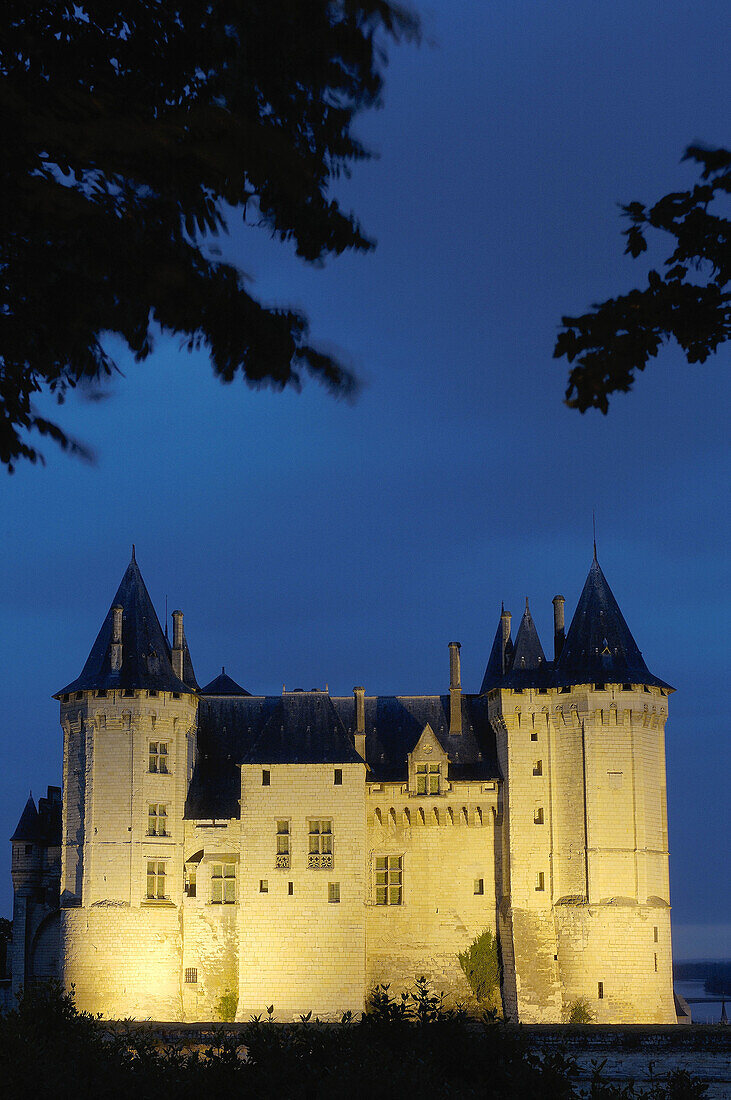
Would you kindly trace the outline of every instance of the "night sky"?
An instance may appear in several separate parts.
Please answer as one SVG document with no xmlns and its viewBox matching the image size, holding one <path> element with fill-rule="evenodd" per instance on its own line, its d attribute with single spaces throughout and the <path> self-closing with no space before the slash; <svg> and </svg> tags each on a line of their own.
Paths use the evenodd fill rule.
<svg viewBox="0 0 731 1100">
<path fill-rule="evenodd" d="M 461 641 L 464 690 L 478 691 L 503 600 L 518 619 L 527 594 L 547 655 L 552 653 L 552 596 L 563 592 L 570 618 L 591 562 L 593 508 L 601 564 L 651 671 L 675 686 L 666 738 L 675 957 L 729 956 L 727 679 L 729 602 L 728 350 L 703 366 L 687 367 L 677 349 L 666 349 L 627 394 L 613 399 L 608 416 L 572 412 L 562 405 L 567 367 L 551 358 L 559 318 L 640 283 L 648 264 L 624 257 L 618 202 L 649 201 L 694 182 L 693 168 L 678 163 L 688 143 L 729 144 L 728 6 L 725 2 L 616 0 L 611 3 L 440 0 L 421 7 L 429 44 L 392 51 L 384 109 L 361 118 L 356 131 L 381 154 L 338 185 L 337 194 L 380 242 L 375 254 L 346 256 L 310 270 L 290 250 L 234 217 L 221 250 L 247 272 L 264 301 L 303 306 L 311 317 L 313 339 L 339 350 L 364 383 L 356 403 L 336 402 L 312 382 L 300 394 L 259 391 L 215 381 L 205 355 L 182 352 L 174 339 L 158 338 L 155 355 L 139 366 L 119 348 L 120 375 L 102 403 L 73 398 L 58 413 L 64 426 L 96 449 L 96 465 L 85 465 L 46 446 L 47 464 L 0 476 L 3 560 L 0 612 L 4 761 L 0 776 L 0 913 L 12 913 L 9 839 L 31 787 L 36 798 L 61 780 L 61 733 L 53 693 L 79 674 L 136 542 L 138 561 L 159 614 L 181 606 L 198 681 L 206 684 L 222 667 L 253 694 L 329 685 L 331 693 L 436 693 L 448 690 L 448 641 Z M 659 265 L 670 249 L 661 241 L 648 262 Z"/>
</svg>

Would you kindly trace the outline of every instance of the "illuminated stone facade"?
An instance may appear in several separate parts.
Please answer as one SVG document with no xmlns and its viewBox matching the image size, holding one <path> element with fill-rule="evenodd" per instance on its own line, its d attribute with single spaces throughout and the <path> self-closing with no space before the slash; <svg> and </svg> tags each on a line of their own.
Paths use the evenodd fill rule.
<svg viewBox="0 0 731 1100">
<path fill-rule="evenodd" d="M 62 801 L 55 788 L 37 809 L 30 799 L 13 839 L 14 908 L 13 985 L 55 974 L 76 989 L 78 1006 L 110 1016 L 180 1020 L 215 1019 L 227 993 L 243 1020 L 273 1004 L 278 1020 L 311 1011 L 324 1019 L 362 1010 L 369 988 L 386 981 L 396 993 L 424 974 L 450 997 L 470 1003 L 470 992 L 457 957 L 485 928 L 499 934 L 503 963 L 504 1013 L 525 1022 L 559 1022 L 582 1000 L 597 1022 L 675 1022 L 672 985 L 664 746 L 669 687 L 648 671 L 595 559 L 566 638 L 561 597 L 555 598 L 555 659 L 546 660 L 527 606 L 514 643 L 509 616 L 503 611 L 479 694 L 461 692 L 459 645 L 451 642 L 448 693 L 425 697 L 331 696 L 325 691 L 284 691 L 280 697 L 253 696 L 223 673 L 202 690 L 196 682 L 179 612 L 175 612 L 172 645 L 164 635 L 133 557 L 80 677 L 58 693 L 64 740 Z"/>
</svg>

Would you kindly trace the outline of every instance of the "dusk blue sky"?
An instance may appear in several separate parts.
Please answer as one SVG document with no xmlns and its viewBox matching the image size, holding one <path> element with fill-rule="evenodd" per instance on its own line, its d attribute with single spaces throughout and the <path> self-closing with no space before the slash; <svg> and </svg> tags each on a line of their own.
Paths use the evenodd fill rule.
<svg viewBox="0 0 731 1100">
<path fill-rule="evenodd" d="M 624 257 L 618 202 L 653 199 L 694 182 L 693 169 L 679 163 L 687 143 L 729 144 L 728 6 L 725 2 L 617 0 L 607 4 L 442 0 L 420 6 L 430 44 L 392 51 L 383 110 L 362 117 L 357 132 L 381 154 L 338 185 L 337 193 L 380 241 L 375 254 L 344 256 L 315 271 L 234 215 L 222 252 L 248 272 L 263 300 L 303 306 L 311 318 L 313 339 L 339 350 L 364 382 L 357 403 L 336 402 L 314 383 L 283 395 L 215 381 L 205 354 L 185 354 L 174 339 L 158 338 L 154 356 L 138 366 L 120 349 L 122 372 L 101 404 L 73 398 L 58 412 L 64 427 L 95 448 L 97 463 L 89 467 L 46 446 L 47 464 L 0 476 L 4 585 L 0 602 L 4 761 L 0 776 L 0 913 L 11 913 L 10 837 L 28 795 L 61 781 L 61 734 L 52 693 L 78 675 L 130 557 L 132 543 L 158 613 L 181 606 L 199 683 L 225 669 L 254 694 L 318 685 L 340 695 L 363 683 L 369 693 L 437 693 L 448 688 L 448 641 L 461 641 L 464 688 L 478 691 L 502 602 L 519 617 L 527 594 L 546 651 L 552 653 L 552 596 L 563 592 L 571 616 L 592 559 L 592 509 L 596 510 L 599 560 L 651 671 L 675 686 L 666 738 L 675 957 L 729 954 L 728 836 L 729 398 L 727 349 L 703 366 L 688 367 L 674 347 L 663 352 L 628 394 L 613 399 L 608 416 L 571 412 L 563 404 L 567 364 L 551 359 L 559 318 L 639 283 L 648 264 Z M 669 250 L 662 241 L 650 257 L 657 266 Z"/>
</svg>

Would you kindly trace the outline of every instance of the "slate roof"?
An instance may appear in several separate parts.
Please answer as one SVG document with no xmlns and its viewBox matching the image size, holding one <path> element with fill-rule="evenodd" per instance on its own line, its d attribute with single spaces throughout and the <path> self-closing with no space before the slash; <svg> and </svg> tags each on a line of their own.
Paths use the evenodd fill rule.
<svg viewBox="0 0 731 1100">
<path fill-rule="evenodd" d="M 502 622 L 499 618 L 497 628 L 480 690 L 480 694 L 484 694 L 497 684 L 503 675 L 502 660 Z"/>
<path fill-rule="evenodd" d="M 222 667 L 221 672 L 216 678 L 200 690 L 202 695 L 219 696 L 250 696 L 251 693 L 242 687 L 229 676 L 225 672 L 225 667 Z"/>
<path fill-rule="evenodd" d="M 32 795 L 30 795 L 17 826 L 10 841 L 21 841 L 46 846 L 59 846 L 61 842 L 61 787 L 49 787 L 47 797 L 40 797 L 37 809 Z"/>
<path fill-rule="evenodd" d="M 482 695 L 496 686 L 516 690 L 569 686 L 573 684 L 605 682 L 621 683 L 626 682 L 674 690 L 649 671 L 595 556 L 557 662 L 546 660 L 527 602 L 514 647 L 508 644 L 506 672 L 501 675 L 501 626 L 499 622 L 481 690 Z"/>
<path fill-rule="evenodd" d="M 91 650 L 80 676 L 58 692 L 56 696 L 82 690 L 115 689 L 148 689 L 190 693 L 194 691 L 195 678 L 188 653 L 188 668 L 184 671 L 191 683 L 183 682 L 173 673 L 170 656 L 170 650 L 139 569 L 133 551 L 133 555 Z M 113 626 L 113 607 L 122 606 L 122 665 L 119 671 L 111 671 L 111 649 Z"/>
<path fill-rule="evenodd" d="M 651 674 L 633 637 L 595 556 L 556 665 L 553 680 L 556 685 L 603 681 L 632 683 L 658 686 L 671 690 L 668 684 Z"/>
<path fill-rule="evenodd" d="M 275 763 L 296 758 L 302 762 L 344 763 L 361 760 L 354 750 L 355 706 L 353 696 L 332 698 L 325 692 L 295 692 L 273 697 L 256 696 L 220 698 L 200 697 L 198 716 L 198 759 L 191 783 L 185 811 L 186 819 L 222 820 L 239 816 L 240 778 L 239 763 Z M 370 780 L 407 781 L 407 755 L 414 747 L 428 722 L 450 758 L 449 773 L 455 779 L 495 779 L 500 777 L 494 733 L 488 721 L 486 698 L 462 695 L 462 736 L 449 737 L 449 695 L 418 697 L 371 696 L 365 698 L 366 752 Z"/>
</svg>

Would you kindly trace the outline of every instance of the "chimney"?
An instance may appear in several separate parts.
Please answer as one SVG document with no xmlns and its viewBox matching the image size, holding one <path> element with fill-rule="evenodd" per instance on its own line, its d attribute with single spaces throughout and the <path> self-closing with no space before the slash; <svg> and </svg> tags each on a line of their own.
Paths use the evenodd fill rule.
<svg viewBox="0 0 731 1100">
<path fill-rule="evenodd" d="M 112 608 L 113 618 L 113 627 L 111 649 L 111 670 L 116 673 L 121 669 L 122 663 L 122 630 L 123 608 L 119 604 Z"/>
<path fill-rule="evenodd" d="M 184 644 L 183 623 L 183 612 L 179 610 L 172 611 L 173 625 L 173 635 L 172 666 L 174 674 L 182 681 L 183 675 L 183 648 Z"/>
<path fill-rule="evenodd" d="M 365 741 L 366 737 L 365 720 L 365 689 L 361 686 L 356 686 L 353 690 L 355 701 L 355 725 L 354 744 L 356 752 L 366 761 Z"/>
<path fill-rule="evenodd" d="M 508 661 L 508 647 L 510 642 L 511 628 L 511 614 L 505 610 L 503 605 L 501 612 L 502 638 L 502 674 L 506 674 Z"/>
<path fill-rule="evenodd" d="M 557 661 L 561 654 L 563 648 L 565 637 L 565 627 L 564 610 L 565 598 L 561 595 L 557 595 L 553 598 L 554 616 L 554 660 Z"/>
<path fill-rule="evenodd" d="M 461 687 L 460 651 L 461 645 L 457 642 L 449 642 L 450 664 L 450 735 L 462 735 Z"/>
</svg>

